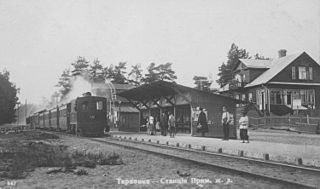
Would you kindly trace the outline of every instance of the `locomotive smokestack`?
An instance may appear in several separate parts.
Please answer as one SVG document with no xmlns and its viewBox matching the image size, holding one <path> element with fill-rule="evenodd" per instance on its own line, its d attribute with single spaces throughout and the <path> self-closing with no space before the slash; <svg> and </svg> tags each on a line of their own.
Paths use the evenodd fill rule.
<svg viewBox="0 0 320 189">
<path fill-rule="evenodd" d="M 85 92 L 87 93 L 83 93 L 82 96 L 85 97 L 92 96 L 91 93 L 92 92 Z"/>
</svg>

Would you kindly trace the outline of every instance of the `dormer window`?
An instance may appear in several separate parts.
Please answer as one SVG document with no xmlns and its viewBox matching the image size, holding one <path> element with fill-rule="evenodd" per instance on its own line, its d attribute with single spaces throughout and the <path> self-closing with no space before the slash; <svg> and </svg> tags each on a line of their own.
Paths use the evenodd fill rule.
<svg viewBox="0 0 320 189">
<path fill-rule="evenodd" d="M 308 79 L 307 78 L 307 76 L 306 67 L 300 66 L 298 67 L 299 75 L 299 79 L 304 80 Z"/>
<path fill-rule="evenodd" d="M 312 67 L 308 67 L 300 66 L 298 67 L 299 75 L 299 79 L 302 80 L 313 80 L 313 71 Z"/>
<path fill-rule="evenodd" d="M 235 79 L 237 82 L 237 86 L 240 87 L 242 86 L 242 82 L 243 84 L 245 80 L 245 75 L 243 74 L 237 74 L 235 75 Z"/>
<path fill-rule="evenodd" d="M 242 75 L 238 74 L 236 74 L 235 78 L 238 82 L 242 82 Z"/>
</svg>

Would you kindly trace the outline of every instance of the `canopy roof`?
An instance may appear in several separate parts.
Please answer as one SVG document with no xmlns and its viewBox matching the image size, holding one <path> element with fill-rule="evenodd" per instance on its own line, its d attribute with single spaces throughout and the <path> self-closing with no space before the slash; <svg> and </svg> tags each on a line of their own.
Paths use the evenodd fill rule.
<svg viewBox="0 0 320 189">
<path fill-rule="evenodd" d="M 217 94 L 211 93 L 206 91 L 202 91 L 194 88 L 188 87 L 174 83 L 163 81 L 157 81 L 152 83 L 143 85 L 129 90 L 118 93 L 116 94 L 118 95 L 134 101 L 142 101 L 154 99 L 169 96 L 180 94 L 187 92 L 191 92 L 191 91 L 200 93 L 208 95 L 226 98 L 237 101 L 237 100 L 224 96 Z"/>
<path fill-rule="evenodd" d="M 178 93 L 177 89 L 178 90 L 180 91 L 184 89 L 181 89 L 186 87 L 180 85 L 168 82 L 162 81 L 158 81 L 152 83 L 143 85 L 129 90 L 122 92 L 116 94 L 123 97 L 124 97 L 128 99 L 140 101 L 151 99 L 159 98 L 160 97 L 174 95 Z"/>
</svg>

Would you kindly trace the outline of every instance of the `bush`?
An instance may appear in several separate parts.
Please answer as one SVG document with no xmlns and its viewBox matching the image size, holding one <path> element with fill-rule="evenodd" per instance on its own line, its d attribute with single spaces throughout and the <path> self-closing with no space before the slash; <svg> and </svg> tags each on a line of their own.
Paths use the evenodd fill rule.
<svg viewBox="0 0 320 189">
<path fill-rule="evenodd" d="M 14 139 L 0 142 L 0 178 L 15 179 L 20 179 L 25 178 L 28 174 L 28 172 L 33 171 L 37 167 L 64 167 L 65 170 L 68 170 L 76 168 L 76 166 L 81 166 L 89 168 L 94 168 L 98 165 L 116 165 L 123 164 L 119 154 L 114 153 L 110 154 L 98 153 L 92 153 L 84 151 L 80 152 L 80 151 L 69 152 L 67 146 L 61 145 L 56 146 L 40 141 L 30 141 L 30 137 L 29 135 L 23 139 L 28 139 L 24 141 Z M 55 135 L 40 134 L 35 136 L 36 140 L 43 138 L 55 138 Z"/>
</svg>

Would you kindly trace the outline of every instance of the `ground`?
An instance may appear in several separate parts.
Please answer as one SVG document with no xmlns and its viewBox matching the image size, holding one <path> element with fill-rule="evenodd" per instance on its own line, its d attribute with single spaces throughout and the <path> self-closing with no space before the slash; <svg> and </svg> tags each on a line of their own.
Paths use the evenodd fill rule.
<svg viewBox="0 0 320 189">
<path fill-rule="evenodd" d="M 0 188 L 152 188 L 195 188 L 199 187 L 206 188 L 268 188 L 272 185 L 272 188 L 279 188 L 283 187 L 276 184 L 261 180 L 257 180 L 229 173 L 219 170 L 212 170 L 202 166 L 195 165 L 175 159 L 167 158 L 153 155 L 100 143 L 92 141 L 86 138 L 83 139 L 79 138 L 63 136 L 56 138 L 50 135 L 49 139 L 43 139 L 44 136 L 40 134 L 30 136 L 23 133 L 14 133 L 7 135 L 1 135 L 0 142 L 2 149 L 6 148 L 8 141 L 13 140 L 19 143 L 11 143 L 11 146 L 28 142 L 27 144 L 38 145 L 43 144 L 56 147 L 67 146 L 66 152 L 71 154 L 75 152 L 84 152 L 87 154 L 118 154 L 121 163 L 114 165 L 98 165 L 94 168 L 78 166 L 78 169 L 82 169 L 87 171 L 88 175 L 78 175 L 71 172 L 62 172 L 47 174 L 48 170 L 52 170 L 52 168 L 45 165 L 28 171 L 24 178 L 18 179 L 1 178 L 0 184 Z M 162 182 L 182 181 L 181 179 L 187 179 L 187 184 L 166 184 Z M 146 183 L 144 184 L 128 184 L 132 178 Z M 191 183 L 191 178 L 200 179 L 205 182 L 201 184 Z M 185 178 L 178 175 L 177 172 L 190 174 L 190 176 Z M 52 167 L 57 167 L 61 166 L 58 161 L 57 166 Z"/>
<path fill-rule="evenodd" d="M 292 164 L 296 164 L 298 159 L 301 158 L 303 162 L 303 165 L 308 166 L 316 167 L 320 168 L 320 135 L 312 134 L 301 134 L 293 132 L 274 130 L 259 129 L 257 130 L 249 130 L 250 143 L 242 143 L 239 139 L 226 141 L 217 138 L 203 137 L 193 137 L 189 134 L 183 133 L 178 133 L 175 138 L 165 137 L 158 134 L 155 136 L 151 136 L 145 133 L 133 133 L 113 132 L 113 135 L 129 136 L 141 140 L 143 137 L 145 141 L 151 140 L 154 142 L 158 141 L 163 144 L 164 144 L 168 141 L 172 146 L 179 142 L 181 146 L 190 144 L 195 148 L 201 148 L 201 146 L 206 146 L 207 151 L 216 151 L 220 148 L 222 148 L 223 152 L 229 154 L 237 155 L 240 150 L 243 151 L 245 156 L 255 158 L 263 159 L 264 154 L 269 154 L 271 161 L 284 162 Z"/>
</svg>

